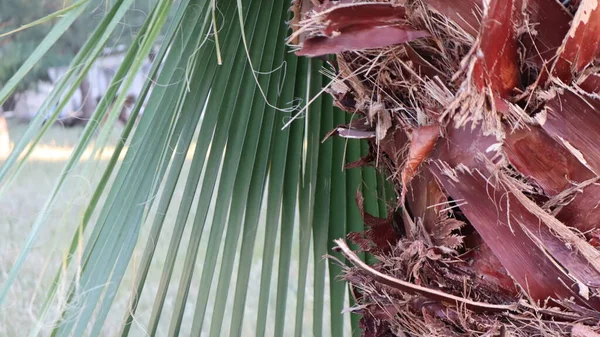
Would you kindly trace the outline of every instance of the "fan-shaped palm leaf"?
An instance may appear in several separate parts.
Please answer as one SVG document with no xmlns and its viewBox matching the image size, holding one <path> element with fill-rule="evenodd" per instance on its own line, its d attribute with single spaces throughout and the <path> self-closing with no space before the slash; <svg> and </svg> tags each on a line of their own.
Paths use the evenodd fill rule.
<svg viewBox="0 0 600 337">
<path fill-rule="evenodd" d="M 79 221 L 65 258 L 52 281 L 29 336 L 46 335 L 45 325 L 58 307 L 62 312 L 52 329 L 52 336 L 100 336 L 111 312 L 119 287 L 131 297 L 121 325 L 120 336 L 129 336 L 134 329 L 149 335 L 220 335 L 241 336 L 244 322 L 255 324 L 257 337 L 272 329 L 277 337 L 293 331 L 296 336 L 329 334 L 337 336 L 344 334 L 345 284 L 337 279 L 341 267 L 326 264 L 323 255 L 332 253 L 332 240 L 363 227 L 353 196 L 365 180 L 373 215 L 379 213 L 377 190 L 381 188 L 372 170 L 342 170 L 345 162 L 358 159 L 364 151 L 357 141 L 347 142 L 338 138 L 320 142 L 335 125 L 349 123 L 348 115 L 334 108 L 331 97 L 319 95 L 328 78 L 321 73 L 323 61 L 296 58 L 284 44 L 288 34 L 289 1 L 233 0 L 206 1 L 202 0 L 158 0 L 124 59 L 40 213 L 0 290 L 0 304 L 4 307 L 28 255 L 44 227 L 53 225 L 47 218 L 73 171 L 93 175 L 98 164 L 80 160 L 100 127 L 98 122 L 108 115 L 94 146 L 94 153 L 101 152 L 130 85 L 160 35 L 163 42 L 128 124 Z M 0 170 L 1 191 L 5 191 L 26 162 L 33 149 L 78 87 L 133 0 L 116 0 L 41 109 L 43 113 L 58 103 L 58 107 L 45 124 L 40 112 Z M 8 98 L 17 83 L 83 11 L 96 4 L 81 3 L 66 10 L 36 51 L 0 93 L 0 103 Z M 157 255 L 157 245 L 169 242 L 166 255 L 160 257 L 162 272 L 157 288 L 148 290 L 148 273 Z M 141 298 L 153 298 L 151 313 L 144 324 L 137 326 Z M 141 260 L 135 262 L 133 285 L 123 283 L 137 246 L 144 246 Z M 169 211 L 178 213 L 170 237 L 164 238 L 165 216 Z M 308 281 L 312 280 L 312 330 L 305 317 L 311 306 L 306 306 Z M 248 295 L 258 298 L 257 312 L 246 311 Z M 295 320 L 288 296 L 289 288 L 296 289 Z M 177 186 L 185 185 L 180 204 L 172 203 Z M 170 289 L 176 289 L 175 302 L 165 309 Z M 250 274 L 260 272 L 260 283 L 249 284 Z M 189 173 L 183 170 L 188 152 L 192 155 Z M 331 331 L 324 331 L 325 317 L 331 316 Z M 69 283 L 65 301 L 58 288 Z M 146 107 L 137 126 L 135 120 L 146 100 Z M 262 247 L 262 256 L 256 256 L 256 245 Z M 110 98 L 119 95 L 111 110 Z M 148 236 L 139 234 L 148 226 Z M 183 259 L 181 271 L 175 267 Z M 297 120 L 284 128 L 291 118 Z M 260 268 L 252 261 L 260 259 Z"/>
</svg>

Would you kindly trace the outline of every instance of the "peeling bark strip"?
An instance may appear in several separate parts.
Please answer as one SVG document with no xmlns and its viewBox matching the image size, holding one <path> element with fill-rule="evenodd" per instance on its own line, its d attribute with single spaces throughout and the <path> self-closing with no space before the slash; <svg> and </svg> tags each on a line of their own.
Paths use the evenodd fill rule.
<svg viewBox="0 0 600 337">
<path fill-rule="evenodd" d="M 590 94 L 600 94 L 600 73 L 596 74 L 591 74 L 583 79 L 581 82 L 580 87 L 586 92 Z"/>
<path fill-rule="evenodd" d="M 556 95 L 556 97 L 547 102 L 546 119 L 542 126 L 545 131 L 560 142 L 584 165 L 596 174 L 600 174 L 600 139 L 599 135 L 600 125 L 600 101 L 579 96 L 569 90 L 564 90 L 564 92 Z"/>
<path fill-rule="evenodd" d="M 317 32 L 303 42 L 300 50 L 295 53 L 300 56 L 316 56 L 339 53 L 346 51 L 354 51 L 384 47 L 430 36 L 428 32 L 411 28 L 408 24 L 405 17 L 405 9 L 388 4 L 368 3 L 352 3 L 350 4 L 340 4 L 319 12 L 311 19 L 316 27 Z"/>
<path fill-rule="evenodd" d="M 534 180 L 543 190 L 548 197 L 555 200 L 560 209 L 555 217 L 569 227 L 576 228 L 585 234 L 600 227 L 600 208 L 597 200 L 600 195 L 600 185 L 594 184 L 582 185 L 587 181 L 595 178 L 595 174 L 586 167 L 566 148 L 551 137 L 539 127 L 532 126 L 527 129 L 519 129 L 507 134 L 504 149 L 508 159 L 518 171 Z M 565 195 L 564 191 L 572 191 Z"/>
<path fill-rule="evenodd" d="M 426 32 L 413 30 L 408 27 L 396 26 L 361 26 L 357 25 L 339 32 L 339 35 L 329 36 L 318 36 L 307 39 L 300 50 L 295 54 L 299 56 L 311 56 L 311 57 L 337 53 L 347 51 L 356 51 L 384 47 L 409 41 L 429 36 Z"/>
<path fill-rule="evenodd" d="M 505 1 L 493 1 L 484 8 L 484 12 L 487 12 L 483 23 L 476 55 L 476 60 L 473 77 L 478 87 L 481 91 L 488 86 L 502 98 L 506 98 L 520 82 L 517 61 L 517 27 L 522 24 L 522 0 L 507 0 Z"/>
<path fill-rule="evenodd" d="M 413 178 L 417 171 L 418 167 L 428 155 L 433 148 L 440 134 L 438 126 L 435 125 L 431 126 L 426 126 L 420 127 L 412 131 L 411 140 L 407 161 L 402 173 L 402 182 L 404 186 L 408 185 L 409 181 Z"/>
<path fill-rule="evenodd" d="M 513 131 L 507 130 L 507 134 L 504 144 L 504 149 L 509 160 L 520 173 L 533 178 L 549 197 L 554 197 L 574 184 L 583 182 L 594 177 L 593 173 L 587 168 L 566 148 L 551 137 L 542 129 L 536 126 L 531 126 L 526 128 L 521 128 Z"/>
<path fill-rule="evenodd" d="M 327 26 L 323 31 L 324 35 L 331 36 L 346 29 L 356 26 L 373 26 L 392 25 L 406 23 L 406 11 L 404 7 L 387 4 L 364 2 L 355 2 L 346 4 L 342 3 L 326 9 L 318 13 L 319 17 L 324 16 L 324 22 L 327 22 Z"/>
<path fill-rule="evenodd" d="M 570 82 L 573 74 L 581 71 L 587 66 L 596 58 L 600 57 L 600 2 L 597 0 L 582 0 L 578 10 L 574 18 L 567 36 L 558 52 L 558 57 L 553 69 L 553 73 L 566 83 Z"/>
</svg>

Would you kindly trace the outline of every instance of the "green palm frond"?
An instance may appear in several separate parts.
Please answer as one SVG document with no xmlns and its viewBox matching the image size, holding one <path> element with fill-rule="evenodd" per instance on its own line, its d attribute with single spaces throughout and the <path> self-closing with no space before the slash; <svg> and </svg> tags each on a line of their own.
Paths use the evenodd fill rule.
<svg viewBox="0 0 600 337">
<path fill-rule="evenodd" d="M 341 267 L 322 258 L 328 253 L 343 261 L 343 257 L 332 251 L 333 241 L 352 231 L 362 231 L 363 225 L 355 200 L 356 190 L 365 187 L 365 209 L 374 215 L 386 213 L 386 200 L 378 197 L 386 188 L 373 169 L 343 169 L 344 164 L 367 154 L 366 144 L 337 138 L 321 141 L 336 125 L 348 123 L 352 117 L 333 107 L 332 97 L 319 94 L 329 79 L 322 74 L 323 61 L 295 57 L 285 43 L 288 32 L 289 0 L 229 0 L 158 0 L 129 50 L 85 130 L 0 289 L 0 306 L 4 307 L 28 255 L 44 227 L 52 226 L 47 217 L 72 172 L 93 175 L 98 165 L 80 160 L 84 151 L 94 142 L 93 153 L 101 153 L 134 77 L 159 37 L 163 43 L 119 142 L 72 234 L 73 238 L 53 279 L 29 336 L 47 335 L 45 325 L 57 309 L 61 312 L 52 329 L 51 336 L 102 336 L 107 325 L 118 326 L 120 336 L 130 336 L 134 330 L 150 336 L 209 335 L 248 336 L 245 326 L 252 325 L 252 335 L 339 336 L 359 331 L 356 318 L 340 314 L 350 304 L 346 285 L 338 279 Z M 40 112 L 0 170 L 0 189 L 4 192 L 24 166 L 30 154 L 84 78 L 133 0 L 116 0 L 41 109 L 42 113 L 59 104 L 46 125 Z M 7 99 L 20 80 L 86 8 L 87 4 L 69 7 L 31 57 L 0 92 L 0 103 Z M 115 298 L 123 292 L 130 298 L 122 321 L 112 321 Z M 149 274 L 152 268 L 161 268 L 160 282 L 149 290 Z M 153 304 L 140 320 L 140 303 L 144 300 Z M 247 311 L 249 295 L 257 299 L 256 311 Z M 177 186 L 184 186 L 180 203 L 173 203 Z M 176 213 L 175 224 L 166 224 L 166 213 Z M 250 284 L 250 274 L 259 273 L 260 283 Z M 66 299 L 59 295 L 60 286 L 68 283 Z M 158 256 L 158 245 L 168 245 L 165 256 Z M 138 124 L 134 124 L 144 101 L 146 106 Z M 134 259 L 136 249 L 142 249 L 141 259 Z M 99 122 L 107 116 L 98 136 Z M 289 127 L 283 128 L 292 117 L 296 119 Z"/>
</svg>

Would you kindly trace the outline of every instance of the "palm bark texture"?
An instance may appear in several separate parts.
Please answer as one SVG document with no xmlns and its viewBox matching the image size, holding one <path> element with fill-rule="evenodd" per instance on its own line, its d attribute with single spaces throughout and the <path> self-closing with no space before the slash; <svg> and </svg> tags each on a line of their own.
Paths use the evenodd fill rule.
<svg viewBox="0 0 600 337">
<path fill-rule="evenodd" d="M 377 264 L 365 265 L 343 241 L 336 242 L 350 263 L 344 274 L 351 285 L 364 336 L 598 336 L 600 313 L 600 220 L 600 135 L 600 6 L 598 1 L 512 0 L 296 1 L 293 5 L 292 35 L 289 40 L 298 55 L 328 58 L 333 77 L 326 90 L 334 97 L 335 105 L 356 116 L 352 123 L 338 126 L 331 134 L 339 137 L 369 139 L 370 155 L 348 166 L 373 165 L 382 171 L 395 186 L 398 197 L 394 215 L 382 220 L 362 212 L 369 231 L 349 234 L 348 239 L 379 258 Z"/>
</svg>

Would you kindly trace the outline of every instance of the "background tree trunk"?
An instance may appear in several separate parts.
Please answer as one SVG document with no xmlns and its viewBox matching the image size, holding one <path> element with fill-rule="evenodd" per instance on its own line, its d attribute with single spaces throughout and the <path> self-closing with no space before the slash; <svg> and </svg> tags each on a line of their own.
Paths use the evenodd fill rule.
<svg viewBox="0 0 600 337">
<path fill-rule="evenodd" d="M 91 87 L 89 77 L 85 77 L 81 83 L 79 88 L 81 93 L 82 100 L 80 109 L 78 114 L 84 124 L 90 119 L 93 113 L 96 106 L 96 103 L 91 93 Z"/>
<path fill-rule="evenodd" d="M 4 111 L 12 111 L 15 109 L 16 103 L 16 99 L 18 94 L 14 94 L 7 98 L 7 99 L 2 105 L 0 108 Z"/>
<path fill-rule="evenodd" d="M 85 125 L 90 119 L 92 115 L 97 104 L 91 93 L 91 86 L 90 82 L 89 77 L 86 76 L 80 84 L 79 88 L 81 95 L 81 104 L 78 110 L 73 114 L 66 118 L 61 121 L 66 126 Z"/>
</svg>

